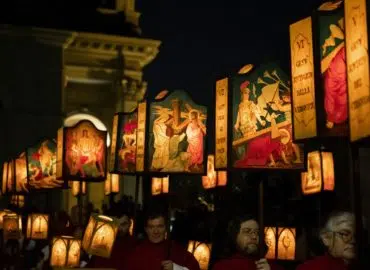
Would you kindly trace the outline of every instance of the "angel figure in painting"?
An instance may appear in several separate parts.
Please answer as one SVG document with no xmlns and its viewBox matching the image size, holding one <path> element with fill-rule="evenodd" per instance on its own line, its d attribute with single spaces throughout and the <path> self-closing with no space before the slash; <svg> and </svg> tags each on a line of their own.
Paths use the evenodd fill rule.
<svg viewBox="0 0 370 270">
<path fill-rule="evenodd" d="M 345 37 L 344 32 L 344 23 L 343 18 L 338 21 L 338 24 L 330 24 L 330 35 L 322 46 L 322 55 L 325 55 L 329 49 L 335 48 L 330 53 L 325 56 L 321 62 L 322 70 L 324 81 L 324 91 L 325 95 L 324 100 L 324 105 L 326 113 L 326 128 L 331 129 L 334 125 L 343 123 L 348 119 L 347 98 L 346 64 L 344 40 Z M 336 45 L 336 40 L 340 40 L 341 42 L 337 47 Z"/>
<path fill-rule="evenodd" d="M 189 167 L 193 167 L 196 171 L 203 163 L 203 158 L 204 154 L 203 149 L 203 141 L 206 134 L 206 128 L 202 122 L 199 118 L 199 111 L 195 110 L 191 110 L 189 113 L 190 122 L 186 128 L 186 132 L 188 144 L 187 152 L 190 157 L 189 163 Z"/>
</svg>

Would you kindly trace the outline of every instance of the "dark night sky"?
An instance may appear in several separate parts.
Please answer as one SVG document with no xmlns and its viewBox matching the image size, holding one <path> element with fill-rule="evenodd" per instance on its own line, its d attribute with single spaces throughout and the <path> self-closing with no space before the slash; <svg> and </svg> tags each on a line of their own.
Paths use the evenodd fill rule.
<svg viewBox="0 0 370 270">
<path fill-rule="evenodd" d="M 320 4 L 322 0 L 279 1 L 227 0 L 199 0 L 195 1 L 161 0 L 157 1 L 145 0 L 138 0 L 138 8 L 142 13 L 141 25 L 144 36 L 163 41 L 158 58 L 146 68 L 146 79 L 149 83 L 149 96 L 153 96 L 162 89 L 184 89 L 192 93 L 196 101 L 205 102 L 209 101 L 215 84 L 215 80 L 235 73 L 242 66 L 249 63 L 263 63 L 276 60 L 288 73 L 289 63 L 289 24 L 307 16 L 311 15 L 313 9 Z"/>
</svg>

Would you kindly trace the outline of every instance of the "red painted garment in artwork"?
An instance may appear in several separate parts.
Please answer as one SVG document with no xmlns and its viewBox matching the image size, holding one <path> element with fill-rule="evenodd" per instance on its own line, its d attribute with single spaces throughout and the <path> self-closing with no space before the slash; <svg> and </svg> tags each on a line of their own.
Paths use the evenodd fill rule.
<svg viewBox="0 0 370 270">
<path fill-rule="evenodd" d="M 325 109 L 328 121 L 338 124 L 342 123 L 347 120 L 348 116 L 347 99 L 347 91 L 346 70 L 345 49 L 343 46 L 338 52 L 331 62 L 327 70 L 324 75 L 324 82 L 325 96 L 324 101 Z"/>
<path fill-rule="evenodd" d="M 239 269 L 248 270 L 254 270 L 258 269 L 256 267 L 255 260 L 252 259 L 238 254 L 235 255 L 227 259 L 222 260 L 218 262 L 213 266 L 212 270 L 241 270 Z M 270 266 L 271 270 L 283 270 L 284 268 L 280 267 L 282 266 L 277 265 L 270 261 L 268 261 Z"/>
<path fill-rule="evenodd" d="M 134 132 L 137 128 L 137 121 L 135 120 L 131 120 L 125 124 L 123 130 L 125 134 L 133 134 Z"/>
<path fill-rule="evenodd" d="M 135 270 L 162 270 L 161 262 L 166 260 L 170 260 L 174 263 L 180 266 L 188 268 L 190 270 L 200 270 L 198 263 L 192 254 L 187 251 L 182 247 L 173 241 L 171 241 L 170 252 L 168 252 L 169 248 L 169 241 L 167 240 L 157 244 L 152 243 L 147 240 L 137 246 L 133 252 L 129 257 L 125 265 L 124 269 Z"/>
<path fill-rule="evenodd" d="M 266 134 L 268 135 L 263 135 L 252 140 L 246 145 L 246 151 L 243 159 L 239 160 L 235 162 L 235 167 L 242 168 L 250 166 L 266 166 L 269 160 L 269 155 L 274 153 L 274 158 L 278 157 L 279 159 L 282 148 L 280 138 L 272 139 L 270 134 Z"/>
<path fill-rule="evenodd" d="M 203 164 L 203 144 L 204 136 L 203 132 L 198 124 L 190 123 L 189 123 L 187 127 L 186 132 L 188 142 L 188 146 L 187 151 L 190 155 L 189 167 L 190 166 Z"/>
<path fill-rule="evenodd" d="M 129 236 L 121 238 L 117 238 L 114 244 L 110 258 L 105 258 L 96 256 L 92 257 L 91 261 L 88 263 L 87 267 L 92 268 L 111 268 L 119 270 L 125 270 L 124 266 L 125 262 L 130 254 L 135 248 L 137 242 L 134 237 Z"/>
<path fill-rule="evenodd" d="M 336 270 L 348 270 L 349 268 L 342 259 L 340 259 L 334 258 L 329 255 L 325 255 L 323 256 L 317 257 L 302 264 L 298 266 L 296 270 L 313 270 L 311 269 L 318 270 L 327 270 L 331 269 Z"/>
</svg>

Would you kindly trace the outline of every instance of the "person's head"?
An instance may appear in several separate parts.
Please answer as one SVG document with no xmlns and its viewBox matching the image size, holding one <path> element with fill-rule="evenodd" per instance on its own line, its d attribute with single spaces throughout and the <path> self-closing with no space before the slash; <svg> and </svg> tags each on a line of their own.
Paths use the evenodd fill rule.
<svg viewBox="0 0 370 270">
<path fill-rule="evenodd" d="M 194 111 L 191 111 L 190 114 L 190 120 L 194 122 L 196 122 L 198 119 L 198 112 Z"/>
<path fill-rule="evenodd" d="M 128 235 L 131 224 L 131 220 L 129 215 L 126 213 L 120 213 L 117 217 L 119 221 L 118 235 L 120 236 L 124 236 Z"/>
<path fill-rule="evenodd" d="M 320 232 L 320 236 L 321 240 L 326 247 L 328 251 L 332 256 L 336 258 L 340 258 L 346 261 L 354 259 L 356 255 L 355 246 L 355 218 L 353 213 L 345 211 L 338 211 L 330 214 L 326 222 Z"/>
<path fill-rule="evenodd" d="M 248 81 L 243 82 L 240 86 L 240 89 L 242 100 L 249 100 L 250 92 L 249 86 L 250 82 Z"/>
<path fill-rule="evenodd" d="M 259 226 L 256 218 L 250 215 L 246 215 L 244 216 L 240 216 L 235 218 L 229 223 L 228 230 L 229 244 L 233 250 L 233 252 L 237 251 L 242 254 L 246 256 L 253 256 L 258 255 L 259 247 Z"/>
<path fill-rule="evenodd" d="M 149 213 L 148 213 L 145 220 L 145 231 L 147 235 L 149 241 L 153 243 L 159 243 L 165 240 L 166 236 L 166 216 L 163 212 L 159 211 L 153 211 Z"/>
</svg>

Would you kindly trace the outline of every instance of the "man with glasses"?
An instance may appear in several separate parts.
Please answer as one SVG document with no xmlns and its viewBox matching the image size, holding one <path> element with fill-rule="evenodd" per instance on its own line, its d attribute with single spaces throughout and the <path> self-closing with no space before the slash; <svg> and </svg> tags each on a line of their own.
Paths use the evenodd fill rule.
<svg viewBox="0 0 370 270">
<path fill-rule="evenodd" d="M 355 245 L 355 216 L 351 212 L 340 211 L 330 214 L 324 226 L 320 232 L 320 238 L 322 242 L 327 249 L 327 254 L 323 256 L 317 257 L 297 267 L 297 270 L 306 270 L 310 269 L 321 270 L 334 269 L 336 270 L 349 269 L 349 266 L 356 256 Z"/>
<path fill-rule="evenodd" d="M 236 218 L 229 223 L 228 230 L 228 240 L 226 254 L 228 258 L 221 260 L 214 265 L 213 270 L 237 270 L 241 269 L 248 270 L 278 270 L 282 268 L 268 261 L 264 258 L 259 258 L 259 249 L 263 248 L 266 253 L 267 251 L 267 247 L 264 241 L 261 242 L 262 246 L 260 245 L 259 236 L 259 226 L 256 220 L 253 216 L 242 216 Z"/>
</svg>

